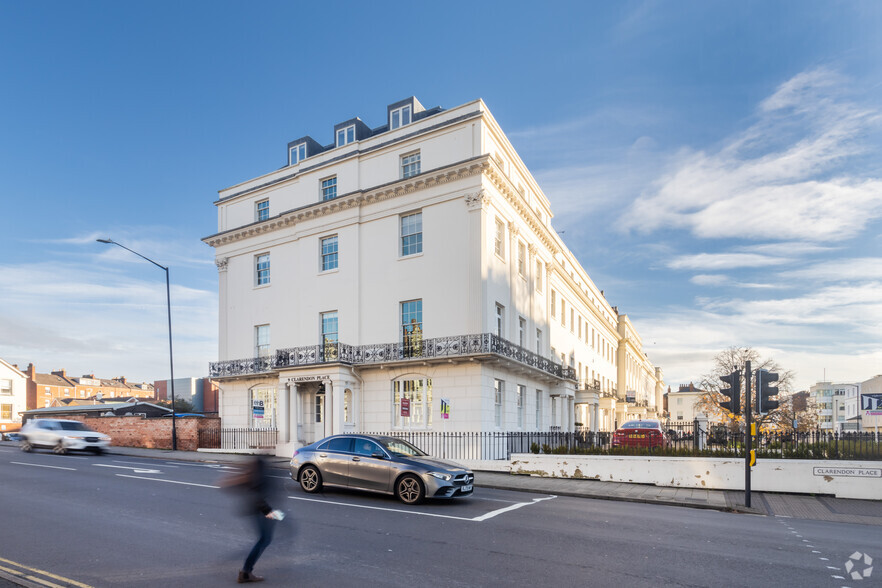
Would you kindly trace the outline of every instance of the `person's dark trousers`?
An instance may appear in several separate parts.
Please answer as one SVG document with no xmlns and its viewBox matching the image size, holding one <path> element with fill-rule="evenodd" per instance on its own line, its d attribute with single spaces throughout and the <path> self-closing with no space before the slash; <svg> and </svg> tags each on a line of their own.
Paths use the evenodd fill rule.
<svg viewBox="0 0 882 588">
<path fill-rule="evenodd" d="M 265 549 L 272 541 L 274 527 L 273 525 L 274 521 L 259 513 L 255 518 L 259 533 L 259 538 L 246 559 L 243 570 L 250 574 L 253 570 L 255 564 Z"/>
</svg>

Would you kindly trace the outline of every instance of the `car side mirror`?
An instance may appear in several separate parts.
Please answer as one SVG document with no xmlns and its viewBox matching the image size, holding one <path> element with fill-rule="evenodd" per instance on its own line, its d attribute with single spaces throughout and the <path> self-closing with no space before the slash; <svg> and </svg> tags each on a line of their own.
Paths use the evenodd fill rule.
<svg viewBox="0 0 882 588">
<path fill-rule="evenodd" d="M 380 452 L 374 452 L 376 453 L 372 453 L 371 456 L 373 458 L 381 459 L 385 459 L 386 458 L 385 454 L 384 454 Z"/>
</svg>

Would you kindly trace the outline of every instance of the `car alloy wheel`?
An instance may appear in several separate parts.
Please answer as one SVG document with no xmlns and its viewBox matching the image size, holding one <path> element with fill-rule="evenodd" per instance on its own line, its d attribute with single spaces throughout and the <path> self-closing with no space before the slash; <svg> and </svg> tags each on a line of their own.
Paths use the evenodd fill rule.
<svg viewBox="0 0 882 588">
<path fill-rule="evenodd" d="M 66 454 L 68 449 L 64 446 L 62 441 L 59 441 L 56 445 L 53 450 L 55 454 L 62 455 Z"/>
<path fill-rule="evenodd" d="M 33 448 L 32 444 L 26 439 L 25 439 L 20 442 L 20 447 L 23 452 L 30 452 L 34 449 Z"/>
<path fill-rule="evenodd" d="M 318 492 L 321 488 L 322 483 L 320 471 L 313 466 L 306 466 L 301 470 L 299 479 L 301 487 L 305 492 L 310 493 Z"/>
<path fill-rule="evenodd" d="M 424 496 L 424 490 L 421 482 L 415 475 L 408 474 L 401 477 L 396 484 L 396 493 L 399 499 L 406 504 L 417 504 L 421 502 Z"/>
</svg>

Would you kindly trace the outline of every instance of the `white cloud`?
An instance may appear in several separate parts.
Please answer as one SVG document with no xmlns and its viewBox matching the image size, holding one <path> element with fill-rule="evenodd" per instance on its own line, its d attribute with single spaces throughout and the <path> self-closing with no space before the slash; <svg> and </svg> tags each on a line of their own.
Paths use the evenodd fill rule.
<svg viewBox="0 0 882 588">
<path fill-rule="evenodd" d="M 789 241 L 791 242 L 768 243 L 744 246 L 736 248 L 738 251 L 778 256 L 793 257 L 808 255 L 813 255 L 835 251 L 834 247 L 799 241 Z"/>
<path fill-rule="evenodd" d="M 727 276 L 719 274 L 700 274 L 693 276 L 689 281 L 697 285 L 708 286 L 719 286 L 731 283 L 731 279 Z"/>
<path fill-rule="evenodd" d="M 663 367 L 666 382 L 674 386 L 696 380 L 710 369 L 711 359 L 718 352 L 733 345 L 756 347 L 765 358 L 771 356 L 787 369 L 795 370 L 797 389 L 806 388 L 823 377 L 823 368 L 828 368 L 828 378 L 834 369 L 840 380 L 862 380 L 879 372 L 882 364 L 882 350 L 877 333 L 882 332 L 882 301 L 878 295 L 881 284 L 877 283 L 857 288 L 827 288 L 801 296 L 759 301 L 715 299 L 698 299 L 694 307 L 671 307 L 654 312 L 651 316 L 631 317 L 641 334 L 646 350 L 654 364 Z"/>
<path fill-rule="evenodd" d="M 732 138 L 714 152 L 684 151 L 668 173 L 658 180 L 655 187 L 636 200 L 621 218 L 624 229 L 648 232 L 661 228 L 686 228 L 699 238 L 736 238 L 826 241 L 833 242 L 848 239 L 882 214 L 882 180 L 846 168 L 851 158 L 868 150 L 857 139 L 880 120 L 878 113 L 847 101 L 840 95 L 841 81 L 837 75 L 826 70 L 817 70 L 798 75 L 781 85 L 775 93 L 760 105 L 757 121 L 742 133 Z"/>
<path fill-rule="evenodd" d="M 718 287 L 727 286 L 749 289 L 763 289 L 780 288 L 781 286 L 777 284 L 768 284 L 745 282 L 737 281 L 725 275 L 719 274 L 698 274 L 690 278 L 690 283 L 700 286 Z"/>
<path fill-rule="evenodd" d="M 667 267 L 671 269 L 704 270 L 715 270 L 751 267 L 765 267 L 785 264 L 791 262 L 791 259 L 748 253 L 731 253 L 711 254 L 703 253 L 699 254 L 678 256 L 666 263 Z"/>
<path fill-rule="evenodd" d="M 40 372 L 64 368 L 75 374 L 95 372 L 103 377 L 124 376 L 141 382 L 168 378 L 168 326 L 166 293 L 163 273 L 157 270 L 151 279 L 130 276 L 113 266 L 49 262 L 22 266 L 10 265 L 0 266 L 0 298 L 4 303 L 0 308 L 0 356 L 21 366 L 33 361 Z M 178 284 L 173 279 L 171 290 L 172 314 L 176 376 L 203 376 L 216 354 L 217 297 L 215 293 Z"/>
<path fill-rule="evenodd" d="M 803 269 L 781 272 L 781 277 L 789 279 L 808 280 L 818 282 L 858 282 L 870 280 L 882 280 L 882 258 L 878 257 L 840 259 L 816 264 Z"/>
</svg>

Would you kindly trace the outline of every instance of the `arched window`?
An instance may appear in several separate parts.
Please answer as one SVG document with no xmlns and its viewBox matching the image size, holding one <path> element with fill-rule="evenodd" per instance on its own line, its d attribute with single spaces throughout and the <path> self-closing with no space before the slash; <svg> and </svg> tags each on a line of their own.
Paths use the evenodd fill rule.
<svg viewBox="0 0 882 588">
<path fill-rule="evenodd" d="M 275 388 L 258 385 L 250 389 L 250 426 L 256 428 L 276 428 L 277 424 L 277 407 L 278 403 L 277 392 Z"/>
<path fill-rule="evenodd" d="M 398 378 L 392 382 L 392 424 L 394 429 L 430 429 L 432 425 L 432 383 L 430 378 L 417 374 L 409 374 Z"/>
</svg>

